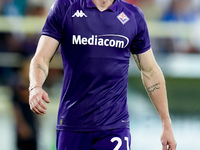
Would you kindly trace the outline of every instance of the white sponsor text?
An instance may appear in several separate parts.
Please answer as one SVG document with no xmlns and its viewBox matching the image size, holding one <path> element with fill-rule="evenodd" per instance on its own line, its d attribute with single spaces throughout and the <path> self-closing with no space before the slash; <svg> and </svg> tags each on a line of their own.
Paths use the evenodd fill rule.
<svg viewBox="0 0 200 150">
<path fill-rule="evenodd" d="M 77 45 L 90 45 L 105 46 L 121 48 L 125 48 L 128 44 L 129 43 L 129 39 L 126 37 L 121 35 L 107 34 L 105 35 L 93 35 L 89 38 L 85 37 L 83 37 L 80 35 L 73 35 L 72 40 L 72 44 Z M 113 38 L 114 36 L 116 38 L 115 39 Z M 118 37 L 117 40 L 116 37 L 117 37 Z"/>
</svg>

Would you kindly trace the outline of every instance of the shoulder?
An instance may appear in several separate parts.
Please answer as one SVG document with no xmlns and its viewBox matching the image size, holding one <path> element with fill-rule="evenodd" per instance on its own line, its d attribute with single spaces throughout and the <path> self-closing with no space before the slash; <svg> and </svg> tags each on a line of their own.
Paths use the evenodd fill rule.
<svg viewBox="0 0 200 150">
<path fill-rule="evenodd" d="M 79 0 L 58 0 L 53 4 L 55 8 L 65 8 L 70 6 L 74 3 L 78 1 Z"/>
<path fill-rule="evenodd" d="M 65 6 L 70 5 L 71 1 L 74 1 L 72 0 L 57 0 L 53 5 L 56 7 L 67 7 Z"/>
<path fill-rule="evenodd" d="M 78 1 L 80 0 L 58 0 L 54 3 L 58 3 L 60 5 L 70 5 L 77 2 Z"/>
<path fill-rule="evenodd" d="M 124 8 L 125 6 L 125 10 L 126 9 L 131 13 L 133 13 L 131 14 L 138 18 L 144 18 L 144 15 L 142 10 L 138 7 L 123 0 L 120 0 L 121 6 L 122 4 Z"/>
<path fill-rule="evenodd" d="M 60 17 L 64 17 L 62 16 L 65 15 L 68 9 L 68 7 L 69 9 L 72 4 L 73 6 L 73 2 L 74 3 L 78 0 L 56 0 L 52 5 L 50 9 L 49 15 L 56 15 L 56 14 L 60 16 Z"/>
</svg>

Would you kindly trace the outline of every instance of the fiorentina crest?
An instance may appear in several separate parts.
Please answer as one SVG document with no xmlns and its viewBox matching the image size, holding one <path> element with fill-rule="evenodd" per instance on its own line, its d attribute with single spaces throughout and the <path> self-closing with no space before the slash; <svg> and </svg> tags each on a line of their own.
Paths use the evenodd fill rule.
<svg viewBox="0 0 200 150">
<path fill-rule="evenodd" d="M 120 22 L 124 25 L 126 23 L 130 20 L 124 12 L 121 12 L 117 17 Z"/>
</svg>

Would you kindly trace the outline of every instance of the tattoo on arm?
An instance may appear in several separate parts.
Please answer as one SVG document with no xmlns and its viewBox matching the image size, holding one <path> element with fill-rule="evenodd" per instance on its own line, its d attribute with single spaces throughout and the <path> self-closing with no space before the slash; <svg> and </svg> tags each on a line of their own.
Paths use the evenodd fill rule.
<svg viewBox="0 0 200 150">
<path fill-rule="evenodd" d="M 150 94 L 156 90 L 160 89 L 160 85 L 159 87 L 160 83 L 157 83 L 147 88 L 148 93 L 150 93 Z"/>
<path fill-rule="evenodd" d="M 141 70 L 140 57 L 140 55 L 139 54 L 135 55 L 134 59 L 135 57 L 135 61 L 139 69 L 140 70 Z"/>
<path fill-rule="evenodd" d="M 47 71 L 39 64 L 38 63 L 37 68 L 42 70 L 46 78 L 47 76 Z"/>
</svg>

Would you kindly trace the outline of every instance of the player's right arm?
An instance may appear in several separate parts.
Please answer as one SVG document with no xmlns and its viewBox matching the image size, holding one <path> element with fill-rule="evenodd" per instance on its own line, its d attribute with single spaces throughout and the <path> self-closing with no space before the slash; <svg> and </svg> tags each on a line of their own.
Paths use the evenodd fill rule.
<svg viewBox="0 0 200 150">
<path fill-rule="evenodd" d="M 48 36 L 42 35 L 39 41 L 36 52 L 32 59 L 30 64 L 29 77 L 30 82 L 29 91 L 29 102 L 30 108 L 33 112 L 37 114 L 42 115 L 46 114 L 46 110 L 47 108 L 44 102 L 49 103 L 50 101 L 48 95 L 43 89 L 42 87 L 48 75 L 49 68 L 49 64 L 59 45 L 59 42 L 56 40 Z"/>
</svg>

